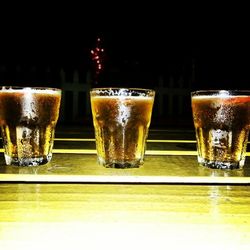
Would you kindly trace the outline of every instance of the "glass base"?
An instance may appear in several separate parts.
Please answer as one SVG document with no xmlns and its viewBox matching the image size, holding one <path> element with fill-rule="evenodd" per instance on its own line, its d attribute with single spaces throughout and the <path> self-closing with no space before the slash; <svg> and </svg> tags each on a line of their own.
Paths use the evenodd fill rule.
<svg viewBox="0 0 250 250">
<path fill-rule="evenodd" d="M 201 158 L 202 157 L 198 157 L 198 162 L 199 164 L 208 168 L 215 169 L 229 170 L 242 169 L 242 168 L 244 165 L 245 160 L 242 160 L 238 162 L 229 162 L 213 161 Z"/>
<path fill-rule="evenodd" d="M 5 154 L 5 159 L 6 165 L 23 166 L 37 166 L 46 164 L 51 161 L 52 157 L 52 154 L 50 154 L 47 156 L 38 157 L 26 158 L 11 157 Z"/>
<path fill-rule="evenodd" d="M 106 161 L 102 158 L 98 158 L 98 160 L 99 164 L 107 168 L 116 168 L 120 169 L 135 168 L 139 168 L 142 164 L 143 166 L 143 161 L 139 160 L 132 161 L 128 162 L 124 162 L 110 161 Z"/>
</svg>

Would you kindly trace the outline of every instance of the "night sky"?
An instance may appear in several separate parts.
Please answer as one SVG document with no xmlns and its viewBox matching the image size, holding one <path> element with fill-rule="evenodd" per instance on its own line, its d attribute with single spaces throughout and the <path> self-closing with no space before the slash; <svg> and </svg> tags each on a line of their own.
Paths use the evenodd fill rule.
<svg viewBox="0 0 250 250">
<path fill-rule="evenodd" d="M 105 51 L 104 72 L 107 81 L 112 79 L 112 74 L 121 73 L 117 78 L 118 83 L 133 82 L 144 82 L 146 78 L 152 81 L 152 88 L 158 75 L 177 74 L 184 68 L 188 68 L 194 61 L 196 68 L 196 80 L 193 88 L 248 88 L 250 79 L 250 41 L 245 28 L 239 23 L 234 23 L 234 16 L 230 21 L 226 18 L 218 24 L 209 20 L 205 24 L 194 18 L 190 21 L 183 19 L 179 21 L 168 19 L 151 22 L 149 17 L 146 23 L 141 22 L 135 23 L 131 22 L 126 24 L 102 27 L 98 25 L 87 24 L 79 18 L 68 24 L 66 18 L 63 22 L 62 17 L 56 22 L 43 22 L 34 24 L 29 20 L 25 23 L 16 21 L 11 25 L 6 26 L 1 34 L 0 51 L 0 66 L 9 68 L 10 73 L 6 75 L 0 74 L 1 85 L 7 82 L 23 81 L 28 80 L 32 82 L 50 80 L 45 77 L 33 76 L 28 76 L 28 70 L 23 74 L 21 79 L 13 73 L 18 65 L 23 69 L 27 69 L 35 65 L 38 70 L 48 67 L 57 73 L 61 67 L 68 71 L 75 69 L 85 72 L 93 66 L 90 55 L 90 51 L 95 45 L 96 38 L 100 37 Z M 185 17 L 191 17 L 187 13 Z"/>
</svg>

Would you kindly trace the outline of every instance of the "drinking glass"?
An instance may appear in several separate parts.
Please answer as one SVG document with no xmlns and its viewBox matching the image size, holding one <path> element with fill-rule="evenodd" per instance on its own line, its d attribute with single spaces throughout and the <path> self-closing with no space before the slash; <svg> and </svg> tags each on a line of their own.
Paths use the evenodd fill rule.
<svg viewBox="0 0 250 250">
<path fill-rule="evenodd" d="M 58 120 L 61 97 L 61 90 L 56 88 L 36 87 L 23 87 L 1 86 L 0 89 L 0 124 L 6 165 L 29 166 L 35 166 L 45 164 L 51 160 L 55 129 Z"/>
<path fill-rule="evenodd" d="M 93 117 L 93 122 L 95 130 L 96 145 L 98 158 L 99 163 L 105 167 L 122 168 L 133 168 L 138 167 L 143 164 L 144 158 L 146 140 L 148 135 L 148 130 L 150 125 L 153 105 L 155 95 L 155 91 L 148 89 L 116 88 L 95 88 L 90 91 L 92 113 Z"/>
<path fill-rule="evenodd" d="M 250 90 L 200 90 L 191 93 L 193 118 L 196 133 L 198 157 L 198 161 L 201 165 L 216 169 L 239 169 L 243 167 L 245 162 L 247 144 L 250 126 Z"/>
</svg>

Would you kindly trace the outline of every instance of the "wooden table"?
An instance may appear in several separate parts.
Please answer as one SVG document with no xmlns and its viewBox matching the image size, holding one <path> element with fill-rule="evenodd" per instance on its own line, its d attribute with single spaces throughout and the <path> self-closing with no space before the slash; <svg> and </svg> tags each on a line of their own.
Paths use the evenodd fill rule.
<svg viewBox="0 0 250 250">
<path fill-rule="evenodd" d="M 72 248 L 87 249 L 225 249 L 250 249 L 250 161 L 248 156 L 245 168 L 239 171 L 227 171 L 211 170 L 198 166 L 196 158 L 196 145 L 193 139 L 181 139 L 179 135 L 173 137 L 169 133 L 169 138 L 160 136 L 151 136 L 148 141 L 144 166 L 137 169 L 108 169 L 98 165 L 96 160 L 95 143 L 93 137 L 56 138 L 52 162 L 46 165 L 38 167 L 19 167 L 5 166 L 2 150 L 0 154 L 0 249 L 68 249 Z"/>
</svg>

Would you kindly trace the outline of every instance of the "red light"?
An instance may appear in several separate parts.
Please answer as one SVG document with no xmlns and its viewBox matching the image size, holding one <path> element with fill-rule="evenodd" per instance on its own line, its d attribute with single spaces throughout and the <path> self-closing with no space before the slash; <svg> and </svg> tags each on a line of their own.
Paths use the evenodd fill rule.
<svg viewBox="0 0 250 250">
<path fill-rule="evenodd" d="M 99 74 L 100 74 L 103 69 L 104 54 L 104 50 L 101 46 L 101 39 L 98 37 L 96 41 L 96 45 L 95 48 L 90 51 L 91 55 L 91 58 L 94 63 L 95 69 L 95 78 L 97 79 Z"/>
</svg>

